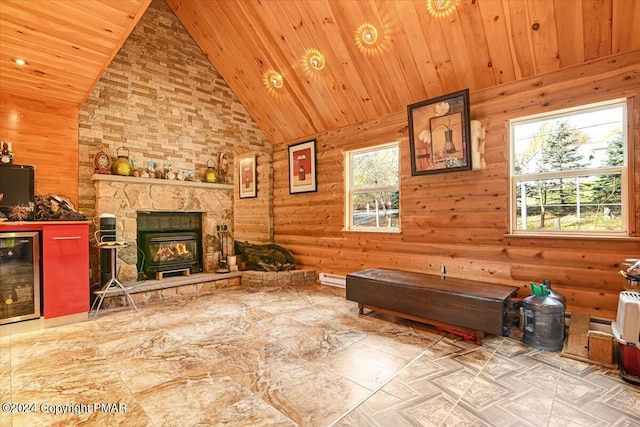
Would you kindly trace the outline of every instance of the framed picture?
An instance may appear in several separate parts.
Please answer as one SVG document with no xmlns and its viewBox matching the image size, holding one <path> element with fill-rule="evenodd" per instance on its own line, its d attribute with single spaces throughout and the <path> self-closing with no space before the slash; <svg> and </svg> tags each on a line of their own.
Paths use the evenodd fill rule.
<svg viewBox="0 0 640 427">
<path fill-rule="evenodd" d="M 256 155 L 250 155 L 239 159 L 239 174 L 240 180 L 239 197 L 240 199 L 257 197 L 257 185 L 256 162 Z"/>
<path fill-rule="evenodd" d="M 292 145 L 288 147 L 289 157 L 289 188 L 290 194 L 298 193 L 313 192 L 317 191 L 316 172 L 316 139 Z"/>
<path fill-rule="evenodd" d="M 0 141 L 1 146 L 0 147 L 0 165 L 13 163 L 14 154 L 12 151 L 12 143 L 8 141 Z"/>
<path fill-rule="evenodd" d="M 408 112 L 409 134 L 412 176 L 438 173 L 471 170 L 471 150 L 469 100 L 469 89 L 409 105 Z"/>
</svg>

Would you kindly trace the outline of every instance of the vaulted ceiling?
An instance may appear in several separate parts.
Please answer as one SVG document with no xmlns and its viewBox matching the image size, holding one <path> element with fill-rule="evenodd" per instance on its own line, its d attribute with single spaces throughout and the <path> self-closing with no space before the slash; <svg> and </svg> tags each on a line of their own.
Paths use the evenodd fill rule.
<svg viewBox="0 0 640 427">
<path fill-rule="evenodd" d="M 0 91 L 36 99 L 57 100 L 80 105 L 85 101 L 109 64 L 146 10 L 152 0 L 96 0 L 84 1 L 62 0 L 57 1 L 47 0 L 1 0 L 0 5 Z M 28 63 L 23 66 L 15 64 L 15 59 L 24 59 Z"/>
<path fill-rule="evenodd" d="M 473 91 L 572 66 L 599 58 L 640 49 L 640 0 L 454 0 L 456 9 L 448 16 L 436 17 L 429 14 L 429 0 L 165 0 L 273 144 L 287 142 L 405 110 L 408 104 L 466 88 Z M 149 4 L 150 0 L 35 1 L 3 0 L 0 4 L 0 84 L 3 91 L 43 99 L 57 99 L 81 105 Z M 377 42 L 357 41 L 358 29 L 367 24 L 377 28 Z M 309 59 L 320 51 L 326 65 L 319 71 L 309 65 Z M 271 86 L 267 72 L 274 71 L 282 75 L 282 88 Z M 25 56 L 31 67 L 18 67 L 10 59 Z"/>
</svg>

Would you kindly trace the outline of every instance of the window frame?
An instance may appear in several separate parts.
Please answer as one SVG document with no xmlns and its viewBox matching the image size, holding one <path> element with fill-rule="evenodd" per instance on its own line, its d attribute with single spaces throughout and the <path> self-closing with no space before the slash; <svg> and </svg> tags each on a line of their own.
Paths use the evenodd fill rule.
<svg viewBox="0 0 640 427">
<path fill-rule="evenodd" d="M 614 238 L 623 238 L 630 237 L 632 232 L 632 223 L 630 215 L 632 199 L 630 193 L 632 186 L 630 182 L 631 158 L 631 153 L 629 127 L 629 112 L 631 108 L 630 101 L 626 98 L 616 98 L 608 101 L 586 104 L 571 108 L 560 109 L 538 114 L 535 114 L 508 120 L 509 150 L 509 229 L 510 235 L 549 237 Z M 622 109 L 623 166 L 607 166 L 561 171 L 545 172 L 525 174 L 515 174 L 515 126 L 545 119 L 552 120 L 559 119 L 570 114 L 608 108 L 621 105 Z M 518 206 L 517 189 L 520 182 L 595 175 L 604 175 L 619 172 L 621 181 L 621 230 L 617 231 L 597 230 L 543 230 L 517 229 Z"/>
<path fill-rule="evenodd" d="M 367 147 L 349 150 L 344 151 L 345 171 L 345 214 L 343 230 L 348 232 L 401 233 L 400 197 L 401 179 L 401 153 L 399 140 Z M 352 156 L 357 154 L 382 150 L 390 148 L 396 148 L 398 153 L 398 179 L 396 185 L 388 186 L 371 187 L 361 188 L 357 190 L 352 190 L 353 173 L 354 175 Z M 383 227 L 353 226 L 353 195 L 356 193 L 366 193 L 374 191 L 398 191 L 398 227 Z"/>
</svg>

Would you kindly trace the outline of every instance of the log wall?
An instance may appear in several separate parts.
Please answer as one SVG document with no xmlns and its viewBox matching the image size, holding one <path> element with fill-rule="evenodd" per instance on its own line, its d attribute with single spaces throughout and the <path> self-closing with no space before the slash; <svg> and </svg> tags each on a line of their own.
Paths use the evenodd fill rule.
<svg viewBox="0 0 640 427">
<path fill-rule="evenodd" d="M 274 241 L 289 248 L 303 268 L 341 275 L 367 268 L 382 267 L 437 274 L 443 264 L 451 276 L 521 286 L 521 296 L 528 296 L 528 283 L 550 278 L 555 288 L 568 298 L 568 311 L 579 309 L 588 311 L 595 317 L 614 318 L 619 295 L 626 282 L 616 273 L 625 258 L 640 256 L 639 226 L 640 220 L 636 207 L 640 207 L 640 170 L 635 167 L 640 159 L 640 70 L 640 51 L 591 62 L 548 74 L 471 93 L 471 119 L 480 120 L 486 128 L 486 168 L 482 170 L 411 177 L 407 114 L 402 112 L 334 131 L 308 136 L 317 139 L 318 192 L 289 195 L 287 146 L 300 141 L 289 141 L 274 147 Z M 524 237 L 509 235 L 509 161 L 508 119 L 616 98 L 628 98 L 632 107 L 629 115 L 631 162 L 631 237 L 622 239 Z M 401 154 L 401 234 L 344 232 L 344 150 L 400 140 Z"/>
<path fill-rule="evenodd" d="M 234 174 L 236 178 L 234 187 L 234 239 L 240 241 L 248 241 L 252 243 L 273 243 L 273 217 L 271 213 L 273 208 L 273 200 L 272 196 L 273 182 L 272 156 L 270 152 L 234 150 L 235 163 L 234 167 L 235 171 L 239 171 L 239 158 L 253 154 L 256 154 L 256 172 L 257 192 L 255 198 L 239 198 L 239 186 L 241 182 L 239 172 Z"/>
<path fill-rule="evenodd" d="M 0 139 L 12 142 L 12 150 L 15 154 L 14 164 L 35 165 L 35 195 L 56 194 L 67 197 L 78 207 L 78 109 L 76 105 L 60 102 L 35 100 L 0 92 Z"/>
</svg>

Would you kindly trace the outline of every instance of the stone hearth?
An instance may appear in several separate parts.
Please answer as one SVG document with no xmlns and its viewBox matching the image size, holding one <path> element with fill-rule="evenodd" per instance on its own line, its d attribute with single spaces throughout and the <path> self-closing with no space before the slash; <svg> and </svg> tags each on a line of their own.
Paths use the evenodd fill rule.
<svg viewBox="0 0 640 427">
<path fill-rule="evenodd" d="M 201 212 L 203 216 L 202 230 L 203 252 L 203 268 L 205 273 L 213 273 L 218 266 L 219 256 L 216 225 L 224 223 L 228 225 L 229 233 L 229 241 L 233 242 L 233 184 L 214 184 L 199 182 L 166 180 L 110 175 L 93 175 L 96 196 L 95 213 L 97 219 L 102 214 L 113 214 L 116 218 L 116 239 L 126 241 L 130 246 L 118 252 L 117 277 L 123 282 L 130 284 L 137 281 L 137 212 L 173 211 L 186 212 Z"/>
<path fill-rule="evenodd" d="M 147 304 L 168 299 L 179 296 L 203 294 L 221 288 L 238 286 L 249 287 L 277 287 L 313 284 L 317 282 L 316 271 L 308 269 L 276 272 L 250 271 L 215 274 L 202 273 L 189 276 L 170 277 L 160 280 L 151 280 L 139 283 L 131 287 L 129 291 L 137 306 L 143 306 Z M 107 293 L 100 309 L 128 307 L 128 301 L 120 289 L 113 289 Z"/>
</svg>

